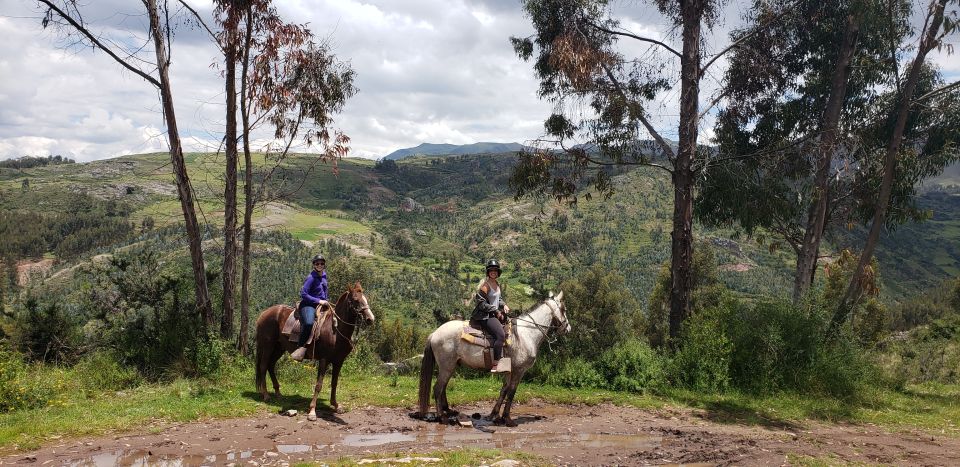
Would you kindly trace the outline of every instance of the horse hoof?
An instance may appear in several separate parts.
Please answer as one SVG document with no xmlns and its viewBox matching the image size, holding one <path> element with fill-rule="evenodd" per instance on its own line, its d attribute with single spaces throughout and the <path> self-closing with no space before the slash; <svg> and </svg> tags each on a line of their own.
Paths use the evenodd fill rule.
<svg viewBox="0 0 960 467">
<path fill-rule="evenodd" d="M 263 392 L 262 397 L 263 402 L 269 402 L 270 398 L 269 394 Z"/>
<path fill-rule="evenodd" d="M 307 417 L 308 421 L 316 421 L 317 419 L 317 417 L 315 413 L 311 412 L 312 413 L 309 413 Z"/>
<path fill-rule="evenodd" d="M 503 420 L 503 425 L 507 427 L 517 427 L 518 425 L 514 420 L 513 422 L 512 418 L 506 418 L 504 419 Z"/>
<path fill-rule="evenodd" d="M 502 426 L 505 424 L 505 420 L 501 417 L 497 417 L 493 419 L 493 424 L 498 426 Z"/>
</svg>

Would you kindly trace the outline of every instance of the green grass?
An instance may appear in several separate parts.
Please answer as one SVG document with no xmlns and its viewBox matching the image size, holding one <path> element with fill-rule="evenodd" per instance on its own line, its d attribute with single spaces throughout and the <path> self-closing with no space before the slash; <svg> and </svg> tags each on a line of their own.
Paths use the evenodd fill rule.
<svg viewBox="0 0 960 467">
<path fill-rule="evenodd" d="M 343 216 L 334 217 L 325 212 L 296 211 L 286 218 L 284 224 L 284 229 L 290 232 L 298 239 L 314 241 L 324 238 L 335 236 L 352 235 L 356 234 L 367 235 L 371 232 L 370 228 L 358 222 L 348 219 Z"/>
</svg>

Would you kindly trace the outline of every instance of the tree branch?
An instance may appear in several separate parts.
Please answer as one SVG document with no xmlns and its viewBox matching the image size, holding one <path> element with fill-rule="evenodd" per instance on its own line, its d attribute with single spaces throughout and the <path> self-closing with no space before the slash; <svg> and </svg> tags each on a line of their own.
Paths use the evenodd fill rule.
<svg viewBox="0 0 960 467">
<path fill-rule="evenodd" d="M 729 93 L 725 90 L 720 93 L 711 101 L 709 105 L 705 107 L 703 111 L 698 115 L 698 121 L 703 119 L 704 116 L 725 97 Z"/>
<path fill-rule="evenodd" d="M 753 29 L 748 33 L 739 38 L 721 51 L 713 56 L 700 70 L 700 75 L 702 76 L 709 66 L 726 53 L 740 45 L 751 37 L 783 17 L 788 13 L 793 11 L 793 9 L 785 7 L 782 11 L 769 20 L 764 24 L 759 27 Z"/>
<path fill-rule="evenodd" d="M 637 112 L 637 117 L 655 140 L 661 147 L 670 160 L 674 160 L 676 156 L 673 150 L 665 140 L 652 126 L 642 112 Z M 621 85 L 607 65 L 602 63 L 602 66 L 605 72 L 620 94 L 623 99 L 629 103 L 631 101 Z"/>
<path fill-rule="evenodd" d="M 205 22 L 195 9 L 190 6 L 185 0 L 178 0 L 180 4 L 190 11 L 198 22 L 208 33 L 213 41 L 221 52 L 221 54 L 224 50 L 219 41 L 215 33 L 211 29 Z"/>
<path fill-rule="evenodd" d="M 51 0 L 37 0 L 45 5 L 52 11 L 56 13 L 65 20 L 92 43 L 95 48 L 99 48 L 121 65 L 152 84 L 159 89 L 162 84 L 155 78 L 128 63 L 122 59 L 112 50 L 106 46 L 91 33 L 88 29 L 75 19 L 56 6 Z"/>
<path fill-rule="evenodd" d="M 583 20 L 592 27 L 598 30 L 609 34 L 628 37 L 641 41 L 655 44 L 664 48 L 679 58 L 683 56 L 677 51 L 661 41 L 640 36 L 624 31 L 617 31 L 609 29 L 586 20 Z"/>
<path fill-rule="evenodd" d="M 937 96 L 944 93 L 948 92 L 960 87 L 960 80 L 931 91 L 918 97 L 914 99 L 913 103 L 918 103 L 926 99 Z"/>
</svg>

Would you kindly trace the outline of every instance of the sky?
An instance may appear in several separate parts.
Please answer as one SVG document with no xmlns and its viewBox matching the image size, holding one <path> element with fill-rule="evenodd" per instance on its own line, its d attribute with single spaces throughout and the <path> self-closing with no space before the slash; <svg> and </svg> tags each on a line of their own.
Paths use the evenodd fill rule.
<svg viewBox="0 0 960 467">
<path fill-rule="evenodd" d="M 543 134 L 543 120 L 550 114 L 551 104 L 539 99 L 532 64 L 518 59 L 509 43 L 509 36 L 528 36 L 534 31 L 518 0 L 275 0 L 280 15 L 288 21 L 307 25 L 318 38 L 328 41 L 333 51 L 355 69 L 358 94 L 349 100 L 333 124 L 351 138 L 351 156 L 380 158 L 395 150 L 424 143 L 529 142 Z M 157 91 L 141 78 L 123 69 L 103 53 L 79 46 L 76 42 L 40 25 L 43 11 L 35 0 L 2 0 L 0 8 L 0 106 L 0 159 L 60 154 L 82 162 L 137 153 L 167 151 L 165 131 Z M 173 18 L 181 25 L 174 36 L 171 75 L 178 124 L 186 151 L 216 151 L 224 131 L 224 95 L 217 50 L 205 32 L 182 24 L 185 15 Z M 88 24 L 102 36 L 132 47 L 146 40 L 146 20 L 139 0 L 80 0 Z M 624 28 L 641 35 L 659 38 L 679 49 L 677 30 L 648 2 L 623 0 L 612 2 Z M 650 108 L 654 126 L 667 138 L 676 139 L 677 90 L 662 93 Z M 727 33 L 739 25 L 744 2 L 727 2 L 721 23 L 707 36 L 707 53 L 719 51 L 728 43 Z M 721 59 L 711 67 L 700 93 L 703 105 L 710 101 L 726 63 Z M 943 52 L 936 58 L 948 76 L 960 74 L 960 60 Z M 621 45 L 626 54 L 651 58 L 651 46 L 633 41 Z M 212 0 L 189 1 L 205 17 L 211 16 Z M 709 116 L 701 122 L 701 141 L 709 141 L 714 120 Z"/>
</svg>

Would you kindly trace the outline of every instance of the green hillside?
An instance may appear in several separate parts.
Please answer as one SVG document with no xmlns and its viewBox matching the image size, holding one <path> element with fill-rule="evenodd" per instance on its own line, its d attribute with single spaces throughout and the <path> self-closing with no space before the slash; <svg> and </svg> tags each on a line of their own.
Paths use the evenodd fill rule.
<svg viewBox="0 0 960 467">
<path fill-rule="evenodd" d="M 514 154 L 489 154 L 440 157 L 412 157 L 399 161 L 342 160 L 334 167 L 305 154 L 293 157 L 277 170 L 268 192 L 278 198 L 256 210 L 256 228 L 288 232 L 308 246 L 331 239 L 342 243 L 375 269 L 394 274 L 414 274 L 458 282 L 461 296 L 479 276 L 484 258 L 501 257 L 506 264 L 508 283 L 521 291 L 549 289 L 596 263 L 621 272 L 630 291 L 644 304 L 661 265 L 669 259 L 671 201 L 669 180 L 660 172 L 644 168 L 614 173 L 615 194 L 608 201 L 582 199 L 574 205 L 514 199 L 506 184 Z M 180 214 L 166 154 L 145 154 L 87 163 L 21 169 L 0 169 L 0 208 L 12 212 L 34 212 L 49 216 L 68 208 L 72 199 L 82 194 L 123 206 L 135 227 L 149 218 L 154 228 L 177 224 Z M 934 218 L 927 223 L 905 226 L 886 236 L 879 254 L 888 299 L 898 299 L 960 274 L 960 250 L 952 239 L 960 239 L 960 197 L 932 191 L 922 196 L 920 206 L 933 210 Z M 786 296 L 790 290 L 793 257 L 788 251 L 774 251 L 754 240 L 736 237 L 732 231 L 699 228 L 697 239 L 713 248 L 722 272 L 721 279 L 730 289 L 749 295 Z M 188 154 L 188 169 L 200 203 L 202 220 L 213 230 L 221 223 L 221 160 L 213 154 Z M 533 300 L 515 292 L 520 301 Z"/>
</svg>

